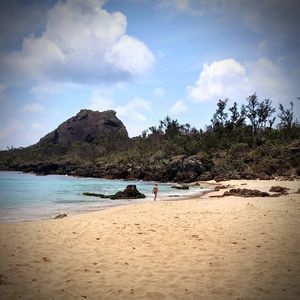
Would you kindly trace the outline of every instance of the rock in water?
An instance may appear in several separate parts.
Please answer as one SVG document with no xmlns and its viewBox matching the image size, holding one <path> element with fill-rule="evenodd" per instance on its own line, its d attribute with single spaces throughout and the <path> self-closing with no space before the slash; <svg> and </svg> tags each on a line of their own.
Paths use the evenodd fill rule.
<svg viewBox="0 0 300 300">
<path fill-rule="evenodd" d="M 172 185 L 171 188 L 173 188 L 183 190 L 188 190 L 189 188 L 189 186 L 188 185 L 174 184 L 176 185 Z"/>
<path fill-rule="evenodd" d="M 141 193 L 137 190 L 136 185 L 127 185 L 126 189 L 124 191 L 120 191 L 113 195 L 107 195 L 95 193 L 84 192 L 83 195 L 89 196 L 93 196 L 102 198 L 117 199 L 132 199 L 145 198 L 145 195 Z"/>
<path fill-rule="evenodd" d="M 137 190 L 136 185 L 127 185 L 126 189 L 123 191 L 117 192 L 116 194 L 111 197 L 111 199 L 132 199 L 145 198 L 145 195 L 141 193 Z"/>
<path fill-rule="evenodd" d="M 84 109 L 79 112 L 76 116 L 72 117 L 58 126 L 58 128 L 46 135 L 39 142 L 39 144 L 66 144 L 78 141 L 87 143 L 91 143 L 95 141 L 112 144 L 111 146 L 118 146 L 126 144 L 129 142 L 128 133 L 124 125 L 116 116 L 116 111 L 110 110 L 101 112 Z"/>
</svg>

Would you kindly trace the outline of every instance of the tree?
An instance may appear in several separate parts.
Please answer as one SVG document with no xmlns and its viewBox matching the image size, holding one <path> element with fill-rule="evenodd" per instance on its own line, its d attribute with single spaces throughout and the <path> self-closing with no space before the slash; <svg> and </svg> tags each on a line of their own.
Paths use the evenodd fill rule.
<svg viewBox="0 0 300 300">
<path fill-rule="evenodd" d="M 273 113 L 275 113 L 275 108 L 272 107 L 272 101 L 269 99 L 265 99 L 265 100 L 259 103 L 258 106 L 257 110 L 258 122 L 258 127 L 261 129 L 265 129 L 267 125 L 267 121 L 269 123 L 269 127 L 271 128 L 276 118 L 270 119 Z"/>
<path fill-rule="evenodd" d="M 264 101 L 260 102 L 256 94 L 252 94 L 254 95 L 250 95 L 247 99 L 248 103 L 245 107 L 245 112 L 246 116 L 249 120 L 252 126 L 253 133 L 255 134 L 259 131 L 257 130 L 262 130 L 266 129 L 268 123 L 270 128 L 271 128 L 275 120 L 275 118 L 271 119 L 272 116 L 275 111 L 275 110 L 272 106 L 272 101 L 269 99 L 265 99 Z"/>
<path fill-rule="evenodd" d="M 232 129 L 235 127 L 239 127 L 243 125 L 245 125 L 245 118 L 246 120 L 245 113 L 245 107 L 243 106 L 242 105 L 241 110 L 239 113 L 238 108 L 238 107 L 236 102 L 235 101 L 233 106 L 229 108 L 229 110 L 231 113 L 230 120 L 228 123 L 230 128 Z"/>
<path fill-rule="evenodd" d="M 279 128 L 282 128 L 291 130 L 294 124 L 294 113 L 293 109 L 294 105 L 293 102 L 290 102 L 290 108 L 284 108 L 282 104 L 279 104 L 279 108 L 280 112 L 278 115 L 279 119 L 280 119 L 280 123 L 278 124 Z"/>
<path fill-rule="evenodd" d="M 254 94 L 249 96 L 247 99 L 248 102 L 246 106 L 245 107 L 245 114 L 246 116 L 249 120 L 252 126 L 252 130 L 254 134 L 257 132 L 258 126 L 258 112 L 259 102 L 256 94 L 254 92 Z"/>
<path fill-rule="evenodd" d="M 213 130 L 217 131 L 221 130 L 222 131 L 227 121 L 228 113 L 225 112 L 226 106 L 227 106 L 228 98 L 224 99 L 226 100 L 219 99 L 218 103 L 217 104 L 217 109 L 211 120 L 213 126 Z"/>
<path fill-rule="evenodd" d="M 158 129 L 160 133 L 165 134 L 168 136 L 173 136 L 177 134 L 179 132 L 180 126 L 177 120 L 176 119 L 174 120 L 167 116 L 165 119 L 160 121 L 160 125 L 159 125 Z"/>
</svg>

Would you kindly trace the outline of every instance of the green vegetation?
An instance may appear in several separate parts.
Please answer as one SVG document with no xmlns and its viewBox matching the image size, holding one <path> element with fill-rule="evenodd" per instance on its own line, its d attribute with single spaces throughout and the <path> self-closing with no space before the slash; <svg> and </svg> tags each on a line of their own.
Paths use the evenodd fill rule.
<svg viewBox="0 0 300 300">
<path fill-rule="evenodd" d="M 167 117 L 160 122 L 158 126 L 153 126 L 142 132 L 140 136 L 131 139 L 129 144 L 116 148 L 113 141 L 76 142 L 69 144 L 38 144 L 25 148 L 2 151 L 0 157 L 0 165 L 2 169 L 15 169 L 45 174 L 53 173 L 116 178 L 133 178 L 142 179 L 188 181 L 199 179 L 205 180 L 215 178 L 269 178 L 280 175 L 290 176 L 295 175 L 300 175 L 300 127 L 295 115 L 293 103 L 287 108 L 280 104 L 277 116 L 279 121 L 275 128 L 276 112 L 270 99 L 260 101 L 255 93 L 247 98 L 247 103 L 239 108 L 236 102 L 232 107 L 228 107 L 228 99 L 218 101 L 216 110 L 211 120 L 211 124 L 207 126 L 205 130 L 198 130 L 189 124 L 179 124 L 177 120 Z"/>
</svg>

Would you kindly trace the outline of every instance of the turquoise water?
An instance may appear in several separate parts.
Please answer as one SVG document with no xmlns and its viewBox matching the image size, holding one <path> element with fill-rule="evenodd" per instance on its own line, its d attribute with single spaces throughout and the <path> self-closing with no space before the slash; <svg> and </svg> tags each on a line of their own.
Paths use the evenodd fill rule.
<svg viewBox="0 0 300 300">
<path fill-rule="evenodd" d="M 81 178 L 69 176 L 54 175 L 42 176 L 37 176 L 32 174 L 17 172 L 0 172 L 0 223 L 53 218 L 55 216 L 61 213 L 72 214 L 102 209 L 107 207 L 127 204 L 132 203 L 140 203 L 152 201 L 152 192 L 153 182 L 134 181 L 112 180 L 89 178 Z M 138 190 L 146 195 L 146 199 L 126 200 L 113 200 L 87 196 L 82 195 L 83 192 L 90 192 L 108 194 L 113 194 L 118 191 L 123 190 L 129 184 L 136 184 Z M 161 183 L 159 186 L 159 199 L 165 198 L 176 195 L 182 196 L 187 194 L 198 193 L 204 190 L 200 188 L 194 188 L 188 191 L 175 190 L 171 188 L 171 184 L 165 184 Z"/>
</svg>

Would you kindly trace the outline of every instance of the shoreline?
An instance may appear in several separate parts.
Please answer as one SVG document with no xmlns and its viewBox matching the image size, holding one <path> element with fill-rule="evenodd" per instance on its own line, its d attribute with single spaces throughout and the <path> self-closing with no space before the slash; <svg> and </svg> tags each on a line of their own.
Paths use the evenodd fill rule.
<svg viewBox="0 0 300 300">
<path fill-rule="evenodd" d="M 205 191 L 198 191 L 194 193 L 188 193 L 184 195 L 180 195 L 158 198 L 157 202 L 162 202 L 185 201 L 198 199 L 212 193 L 217 193 L 212 197 L 219 197 L 223 192 L 235 187 L 237 185 L 232 185 L 229 183 L 238 182 L 238 186 L 240 185 L 242 186 L 247 185 L 247 182 L 271 182 L 275 183 L 286 182 L 294 182 L 292 181 L 285 181 L 273 179 L 269 180 L 262 180 L 258 179 L 254 180 L 241 179 L 239 180 L 235 180 L 217 181 L 213 180 L 207 181 L 202 181 L 191 183 L 187 183 L 187 185 L 190 185 L 190 190 L 193 189 L 193 185 L 196 183 L 199 184 L 199 188 L 204 186 Z M 100 212 L 120 207 L 120 208 L 128 206 L 143 205 L 143 204 L 152 203 L 153 201 L 151 197 L 149 197 L 148 202 L 145 197 L 145 199 L 119 199 L 124 200 L 134 201 L 143 200 L 143 202 L 136 203 L 136 202 L 121 203 L 114 205 L 106 205 L 96 208 L 92 209 L 88 209 L 80 211 L 68 213 L 66 218 L 78 215 L 83 215 L 87 214 Z M 4 222 L 0 221 L 0 225 L 5 224 L 19 224 L 31 222 L 37 222 L 42 221 L 55 220 L 55 216 L 38 219 L 11 220 Z M 227 188 L 223 188 L 216 192 L 214 189 L 207 189 L 210 187 L 223 186 L 227 185 Z M 182 184 L 178 183 L 169 182 L 166 184 Z M 300 178 L 293 181 L 300 183 Z M 62 211 L 58 214 L 63 214 L 67 212 Z M 64 176 L 62 175 L 56 175 L 59 176 Z M 38 176 L 40 175 L 32 174 Z M 174 193 L 176 190 L 174 188 Z M 23 173 L 25 172 L 19 171 Z"/>
<path fill-rule="evenodd" d="M 152 198 L 148 198 L 140 199 L 119 199 L 124 201 L 128 200 L 130 202 L 126 203 L 120 203 L 113 205 L 104 205 L 100 207 L 92 209 L 88 209 L 74 212 L 74 211 L 68 213 L 66 217 L 76 216 L 77 215 L 81 215 L 108 210 L 119 207 L 124 207 L 134 205 L 141 205 L 154 202 Z M 185 195 L 167 196 L 169 197 L 158 198 L 157 202 L 162 201 L 182 201 L 194 199 L 198 198 L 208 193 L 210 193 L 214 191 L 215 190 L 206 190 L 202 192 L 201 193 L 200 191 L 193 193 Z M 32 222 L 37 222 L 41 221 L 54 220 L 56 216 L 51 216 L 53 217 L 47 217 L 39 219 L 32 219 L 16 220 L 0 221 L 0 225 L 3 224 L 14 224 Z M 61 214 L 67 213 L 62 210 L 60 213 Z M 134 201 L 139 201 L 137 200 L 143 200 L 140 202 L 136 202 Z"/>
<path fill-rule="evenodd" d="M 70 202 L 71 206 L 66 201 L 66 207 L 58 207 L 54 202 L 45 207 L 40 211 L 30 207 L 24 207 L 24 212 L 22 213 L 22 207 L 15 207 L 16 213 L 7 218 L 3 212 L 8 209 L 9 206 L 1 208 L 3 209 L 0 221 L 0 224 L 15 223 L 31 222 L 43 220 L 50 220 L 61 214 L 66 214 L 69 216 L 73 215 L 105 210 L 117 206 L 122 206 L 140 204 L 150 202 L 152 201 L 152 195 L 147 193 L 145 199 L 123 199 L 102 201 L 97 198 L 92 197 L 80 200 L 83 204 L 86 200 L 88 205 L 76 206 L 72 205 L 73 201 Z M 169 188 L 170 191 L 166 193 L 165 191 L 161 192 L 159 201 L 184 200 L 193 197 L 201 196 L 208 188 L 209 184 L 203 182 L 203 185 L 194 187 L 191 185 L 189 190 L 183 192 L 179 190 Z M 103 178 L 85 178 L 70 176 L 75 179 L 94 179 L 107 180 Z M 172 182 L 160 183 L 158 184 L 171 186 L 177 184 Z M 16 171 L 7 171 L 12 173 L 17 172 L 26 175 L 27 173 Z M 129 180 L 122 180 L 116 179 L 116 181 L 120 181 L 125 183 Z M 52 176 L 58 176 L 64 178 L 64 175 L 49 175 Z M 140 182 L 148 184 L 146 183 L 152 184 L 152 182 Z M 29 175 L 39 176 L 35 174 L 31 174 Z M 119 188 L 115 191 L 121 190 Z M 19 209 L 21 213 L 18 212 Z"/>
<path fill-rule="evenodd" d="M 35 221 L 18 223 L 0 224 L 0 292 L 4 300 L 13 299 L 38 299 L 45 300 L 51 298 L 68 300 L 79 299 L 177 299 L 250 299 L 300 299 L 300 194 L 295 193 L 299 187 L 299 181 L 290 182 L 284 181 L 239 180 L 241 181 L 209 182 L 213 184 L 269 191 L 271 184 L 290 188 L 289 194 L 278 197 L 255 198 L 244 198 L 232 196 L 221 198 L 209 197 L 223 194 L 224 189 L 181 201 L 160 201 L 114 207 L 109 209 L 81 214 L 71 215 L 64 219 Z"/>
</svg>

